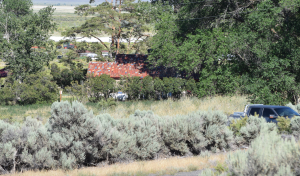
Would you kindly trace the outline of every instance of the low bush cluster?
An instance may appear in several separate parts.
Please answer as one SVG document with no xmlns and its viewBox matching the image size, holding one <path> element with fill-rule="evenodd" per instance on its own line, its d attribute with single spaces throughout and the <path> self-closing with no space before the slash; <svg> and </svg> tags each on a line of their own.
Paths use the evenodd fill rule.
<svg viewBox="0 0 300 176">
<path fill-rule="evenodd" d="M 217 169 L 218 173 L 225 172 L 235 175 L 268 175 L 299 174 L 300 170 L 298 167 L 300 154 L 299 147 L 294 137 L 283 140 L 279 134 L 275 123 L 266 123 L 265 119 L 252 116 L 238 120 L 234 120 L 230 127 L 228 127 L 228 117 L 219 111 L 199 111 L 185 115 L 161 118 L 150 111 L 137 111 L 128 118 L 113 118 L 108 114 L 100 114 L 96 116 L 81 104 L 75 100 L 72 104 L 68 102 L 54 102 L 51 107 L 51 116 L 47 123 L 43 124 L 36 119 L 28 118 L 21 124 L 17 123 L 11 124 L 0 120 L 0 174 L 18 171 L 45 169 L 56 169 L 60 168 L 65 170 L 79 168 L 83 166 L 93 166 L 101 162 L 111 163 L 138 160 L 145 160 L 173 156 L 206 155 L 208 151 L 223 151 L 235 149 L 235 145 L 251 145 L 246 152 L 236 152 L 229 157 L 227 166 L 219 165 Z M 300 116 L 290 120 L 291 133 L 298 138 L 300 134 Z M 218 174 L 211 170 L 206 170 L 202 174 Z"/>
<path fill-rule="evenodd" d="M 33 74 L 29 75 L 24 79 L 22 83 L 20 81 L 16 80 L 11 77 L 7 79 L 6 80 L 6 84 L 5 82 L 4 87 L 0 88 L 0 104 L 7 105 L 11 105 L 18 104 L 23 105 L 30 104 L 34 104 L 51 103 L 57 100 L 58 96 L 58 90 L 57 86 L 55 82 L 52 82 L 52 77 L 46 75 L 46 76 L 41 73 L 36 73 L 38 74 Z"/>
<path fill-rule="evenodd" d="M 257 175 L 274 175 L 278 176 L 293 175 L 299 175 L 300 173 L 299 161 L 300 153 L 300 149 L 297 143 L 294 138 L 287 140 L 282 139 L 280 135 L 275 131 L 270 131 L 266 128 L 263 127 L 261 133 L 257 138 L 253 140 L 248 150 L 245 151 L 241 150 L 233 153 L 228 156 L 226 169 L 224 169 L 222 173 L 209 169 L 206 170 L 201 173 L 201 176 L 222 175 L 248 175 L 252 176 Z"/>
<path fill-rule="evenodd" d="M 4 173 L 8 172 L 21 171 L 36 169 L 54 169 L 52 168 L 72 169 L 84 166 L 95 165 L 102 161 L 113 163 L 118 161 L 139 160 L 145 160 L 175 155 L 187 155 L 198 154 L 202 151 L 212 150 L 216 151 L 221 150 L 226 150 L 234 146 L 234 141 L 233 132 L 226 127 L 227 119 L 226 115 L 219 112 L 197 112 L 184 116 L 169 117 L 161 118 L 150 111 L 137 111 L 128 118 L 120 119 L 116 119 L 107 114 L 102 114 L 95 116 L 90 112 L 80 103 L 76 101 L 71 104 L 68 102 L 54 102 L 51 108 L 51 117 L 45 125 L 41 124 L 38 120 L 29 118 L 22 124 L 10 124 L 0 120 L 0 172 Z"/>
</svg>

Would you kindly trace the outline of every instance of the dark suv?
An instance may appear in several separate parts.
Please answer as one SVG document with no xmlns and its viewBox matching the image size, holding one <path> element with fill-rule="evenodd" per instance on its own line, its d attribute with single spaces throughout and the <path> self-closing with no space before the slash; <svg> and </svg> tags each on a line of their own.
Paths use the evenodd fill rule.
<svg viewBox="0 0 300 176">
<path fill-rule="evenodd" d="M 252 105 L 246 105 L 244 112 L 236 112 L 228 117 L 239 118 L 246 116 L 251 116 L 258 115 L 259 117 L 263 117 L 265 118 L 267 122 L 272 122 L 277 123 L 277 121 L 276 119 L 280 116 L 291 118 L 295 116 L 300 116 L 298 113 L 289 107 L 283 106 L 269 105 L 256 104 Z"/>
</svg>

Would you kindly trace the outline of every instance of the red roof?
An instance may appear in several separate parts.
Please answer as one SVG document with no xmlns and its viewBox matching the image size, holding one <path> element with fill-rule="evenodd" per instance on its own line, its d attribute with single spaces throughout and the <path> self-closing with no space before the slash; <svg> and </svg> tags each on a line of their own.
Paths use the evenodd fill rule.
<svg viewBox="0 0 300 176">
<path fill-rule="evenodd" d="M 8 71 L 5 70 L 5 67 L 4 69 L 0 69 L 0 78 L 3 77 L 7 77 Z"/>
<path fill-rule="evenodd" d="M 142 71 L 142 69 L 139 69 L 135 66 L 137 65 L 126 63 L 128 64 L 120 64 L 113 62 L 91 62 L 89 63 L 88 74 L 92 74 L 94 77 L 97 76 L 104 74 L 111 75 L 109 76 L 116 79 L 126 75 L 129 76 L 137 76 L 141 78 L 145 78 L 144 77 L 149 75 L 147 71 Z"/>
<path fill-rule="evenodd" d="M 149 75 L 149 70 L 145 67 L 146 65 L 145 60 L 147 59 L 147 55 L 132 55 L 118 54 L 116 57 L 116 61 L 114 62 L 91 62 L 89 63 L 88 74 L 92 74 L 94 76 L 99 76 L 103 74 L 111 75 L 109 76 L 116 79 L 117 79 L 121 77 L 122 76 L 137 76 L 141 78 L 145 78 L 144 77 Z"/>
<path fill-rule="evenodd" d="M 167 68 L 162 66 L 156 67 L 150 69 L 148 66 L 147 57 L 149 56 L 145 55 L 141 55 L 129 54 L 131 55 L 123 54 L 117 54 L 116 57 L 115 62 L 90 62 L 89 65 L 88 72 L 86 73 L 93 75 L 94 77 L 97 76 L 104 74 L 110 75 L 110 77 L 117 79 L 121 77 L 122 76 L 137 76 L 141 78 L 144 78 L 145 76 L 160 77 L 160 78 L 165 77 L 175 77 L 177 76 L 176 71 L 174 68 Z M 185 74 L 181 74 L 181 77 L 185 77 Z"/>
</svg>

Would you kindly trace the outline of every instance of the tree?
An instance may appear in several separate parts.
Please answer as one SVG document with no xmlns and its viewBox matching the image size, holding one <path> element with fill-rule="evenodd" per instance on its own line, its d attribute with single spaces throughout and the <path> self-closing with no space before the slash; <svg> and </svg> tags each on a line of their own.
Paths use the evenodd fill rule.
<svg viewBox="0 0 300 176">
<path fill-rule="evenodd" d="M 115 80 L 108 75 L 104 74 L 102 76 L 90 78 L 91 80 L 91 89 L 93 93 L 93 100 L 91 101 L 97 102 L 102 99 L 102 97 L 107 101 L 110 95 L 110 93 L 113 93 L 115 88 Z"/>
<path fill-rule="evenodd" d="M 49 44 L 48 40 L 49 38 L 49 32 L 55 29 L 55 23 L 53 23 L 52 15 L 54 10 L 51 6 L 41 9 L 38 13 L 34 13 L 31 9 L 32 4 L 31 0 L 11 0 L 7 1 L 5 0 L 0 2 L 0 58 L 8 65 L 8 69 L 13 73 L 14 77 L 22 81 L 26 78 L 26 75 L 36 73 L 41 70 L 44 65 L 49 63 L 49 61 L 53 59 L 52 48 Z M 33 46 L 38 46 L 40 49 L 32 49 Z"/>
<path fill-rule="evenodd" d="M 124 93 L 125 91 L 128 95 L 128 98 L 134 100 L 135 100 L 139 99 L 142 92 L 142 83 L 140 79 L 140 77 L 135 76 L 133 77 L 127 77 L 125 78 Z"/>
<path fill-rule="evenodd" d="M 125 0 L 121 1 L 113 0 L 110 2 L 107 1 L 94 7 L 90 5 L 81 5 L 75 8 L 75 14 L 82 15 L 96 14 L 98 15 L 89 19 L 82 25 L 78 27 L 73 27 L 67 31 L 62 35 L 74 37 L 77 33 L 85 37 L 91 37 L 95 38 L 108 50 L 112 53 L 117 53 L 124 52 L 129 53 L 133 49 L 138 49 L 134 48 L 140 39 L 146 40 L 150 35 L 144 34 L 145 31 L 149 30 L 145 24 L 141 13 L 138 13 L 137 3 L 132 0 Z M 111 36 L 111 41 L 110 46 L 107 46 L 101 39 L 96 37 L 104 33 Z M 128 42 L 126 47 L 124 46 L 122 47 L 122 40 L 126 40 Z M 90 0 L 90 4 L 94 2 L 94 0 Z M 131 43 L 133 39 L 135 42 Z M 127 13 L 121 13 L 122 11 Z"/>
<path fill-rule="evenodd" d="M 154 89 L 153 78 L 151 76 L 147 76 L 143 78 L 142 81 L 142 93 L 145 99 L 149 99 L 153 98 L 154 93 Z"/>
<path fill-rule="evenodd" d="M 57 85 L 52 81 L 52 77 L 50 76 L 44 75 L 44 73 L 40 73 L 36 74 L 33 74 L 29 75 L 24 79 L 22 84 L 21 84 L 16 80 L 12 78 L 8 78 L 6 81 L 4 88 L 0 89 L 0 98 L 1 104 L 5 104 L 10 105 L 19 104 L 24 105 L 29 104 L 33 104 L 52 103 L 57 100 L 58 96 L 58 92 Z"/>
<path fill-rule="evenodd" d="M 252 103 L 277 104 L 285 104 L 289 101 L 295 102 L 299 94 L 299 73 L 300 69 L 297 57 L 300 51 L 298 39 L 299 33 L 299 1 L 277 1 L 273 0 L 251 1 L 242 1 L 238 0 L 230 1 L 220 0 L 222 1 L 187 1 L 186 3 L 170 2 L 171 5 L 152 4 L 148 11 L 160 9 L 161 12 L 151 17 L 156 21 L 155 27 L 157 32 L 152 41 L 152 51 L 149 59 L 152 64 L 157 66 L 162 65 L 168 67 L 173 67 L 181 71 L 185 71 L 188 76 L 199 75 L 198 92 L 199 97 L 217 94 L 230 94 L 236 92 L 248 94 Z"/>
<path fill-rule="evenodd" d="M 163 98 L 161 97 L 164 90 L 164 83 L 160 78 L 156 77 L 154 80 L 154 89 L 156 93 L 156 96 L 157 94 L 159 99 Z"/>
</svg>

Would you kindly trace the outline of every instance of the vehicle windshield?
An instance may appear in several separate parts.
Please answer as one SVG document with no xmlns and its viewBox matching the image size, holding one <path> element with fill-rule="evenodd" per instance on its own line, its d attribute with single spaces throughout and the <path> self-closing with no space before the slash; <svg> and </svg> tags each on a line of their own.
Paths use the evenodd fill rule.
<svg viewBox="0 0 300 176">
<path fill-rule="evenodd" d="M 288 117 L 293 116 L 299 116 L 299 114 L 290 108 L 286 107 L 282 108 L 274 108 L 274 109 L 279 116 L 284 116 L 282 117 L 290 116 Z"/>
</svg>

